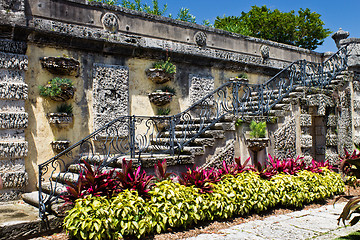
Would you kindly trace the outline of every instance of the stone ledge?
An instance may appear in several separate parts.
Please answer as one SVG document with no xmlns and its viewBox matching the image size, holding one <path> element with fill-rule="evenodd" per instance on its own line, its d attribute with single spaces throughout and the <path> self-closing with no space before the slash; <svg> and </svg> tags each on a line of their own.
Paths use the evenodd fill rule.
<svg viewBox="0 0 360 240">
<path fill-rule="evenodd" d="M 14 128 L 18 129 L 27 128 L 28 124 L 28 114 L 26 113 L 6 113 L 2 112 L 4 113 L 0 113 L 0 129 L 14 129 Z"/>
<path fill-rule="evenodd" d="M 19 158 L 27 156 L 28 150 L 28 143 L 26 142 L 0 142 L 0 158 Z"/>
<path fill-rule="evenodd" d="M 27 56 L 18 54 L 6 53 L 0 52 L 0 68 L 7 69 L 23 70 L 27 70 L 28 68 L 28 60 Z"/>
<path fill-rule="evenodd" d="M 3 187 L 4 189 L 11 188 L 22 188 L 26 186 L 28 181 L 28 174 L 25 172 L 9 172 L 5 173 L 0 173 L 0 178 L 2 179 Z"/>
<path fill-rule="evenodd" d="M 3 52 L 19 54 L 24 54 L 26 53 L 27 45 L 25 42 L 14 41 L 5 39 L 1 39 L 0 42 L 0 51 Z"/>
<path fill-rule="evenodd" d="M 27 84 L 19 83 L 9 83 L 4 82 L 0 83 L 0 99 L 7 99 L 24 100 L 28 98 L 28 88 Z"/>
</svg>

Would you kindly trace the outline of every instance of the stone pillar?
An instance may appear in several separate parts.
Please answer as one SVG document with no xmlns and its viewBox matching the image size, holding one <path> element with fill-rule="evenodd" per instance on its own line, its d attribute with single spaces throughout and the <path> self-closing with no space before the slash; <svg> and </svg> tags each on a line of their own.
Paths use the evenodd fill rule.
<svg viewBox="0 0 360 240">
<path fill-rule="evenodd" d="M 25 101 L 28 97 L 28 87 L 25 83 L 24 74 L 28 66 L 28 59 L 24 54 L 26 50 L 26 43 L 0 39 L 0 127 L 0 177 L 3 185 L 0 191 L 0 201 L 6 201 L 19 199 L 27 183 L 27 174 L 25 170 L 25 163 L 24 159 L 27 155 L 28 149 L 28 144 L 25 140 L 25 129 L 28 124 L 28 115 L 25 111 Z"/>
</svg>

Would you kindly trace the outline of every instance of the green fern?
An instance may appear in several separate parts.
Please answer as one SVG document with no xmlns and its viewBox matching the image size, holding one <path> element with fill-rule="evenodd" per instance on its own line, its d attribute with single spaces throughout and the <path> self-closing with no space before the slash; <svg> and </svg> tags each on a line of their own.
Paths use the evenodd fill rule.
<svg viewBox="0 0 360 240">
<path fill-rule="evenodd" d="M 165 61 L 161 60 L 161 61 L 154 63 L 153 67 L 157 69 L 162 69 L 167 73 L 171 74 L 176 73 L 176 66 L 172 63 L 170 62 L 170 58 L 169 58 Z"/>
</svg>

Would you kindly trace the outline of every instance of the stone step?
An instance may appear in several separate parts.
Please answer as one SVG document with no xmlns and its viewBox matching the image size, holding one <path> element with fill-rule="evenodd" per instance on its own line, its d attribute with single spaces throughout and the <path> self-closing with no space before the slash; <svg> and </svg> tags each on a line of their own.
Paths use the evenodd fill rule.
<svg viewBox="0 0 360 240">
<path fill-rule="evenodd" d="M 53 181 L 59 182 L 63 184 L 66 184 L 66 182 L 75 183 L 77 182 L 79 178 L 79 174 L 71 172 L 63 172 L 61 173 L 55 173 L 51 176 Z"/>
<path fill-rule="evenodd" d="M 72 164 L 68 166 L 68 170 L 69 172 L 78 173 L 81 171 L 79 170 L 85 170 L 85 164 L 81 163 L 82 164 Z M 105 166 L 106 167 L 102 167 L 101 172 L 103 172 L 103 173 L 111 170 L 115 170 L 115 172 L 118 172 L 122 170 L 121 168 Z M 94 172 L 95 169 L 96 171 L 97 166 L 91 165 Z"/>
<path fill-rule="evenodd" d="M 190 142 L 189 145 L 190 146 L 214 146 L 215 142 L 215 139 L 213 138 L 196 138 Z M 167 144 L 171 141 L 170 140 L 169 138 L 159 138 L 155 141 L 152 141 L 151 143 L 152 145 L 161 144 Z M 183 139 L 178 139 L 175 141 L 179 141 L 186 142 L 190 140 L 190 138 L 185 138 Z"/>
<path fill-rule="evenodd" d="M 185 119 L 181 118 L 177 124 L 178 125 L 180 125 L 184 123 L 184 122 L 186 123 L 197 124 L 207 122 L 212 122 L 213 120 L 214 119 L 207 118 L 201 117 L 203 118 L 197 117 L 192 117 L 189 119 Z M 218 122 L 219 123 L 230 122 L 234 121 L 234 120 L 233 116 L 228 115 L 224 115 Z"/>
<path fill-rule="evenodd" d="M 186 123 L 184 122 L 183 124 L 179 124 L 175 126 L 175 131 L 181 131 L 185 129 L 190 130 L 198 129 L 203 128 L 209 125 L 210 123 L 211 122 L 202 124 L 197 123 L 193 124 L 194 123 Z M 209 128 L 209 130 L 226 130 L 231 129 L 231 128 L 233 125 L 233 123 L 231 122 L 218 122 Z"/>
<path fill-rule="evenodd" d="M 204 148 L 201 146 L 186 146 L 180 151 L 175 150 L 175 152 L 182 155 L 186 155 L 191 154 L 189 155 L 199 156 L 203 154 L 204 154 Z M 155 146 L 151 145 L 144 151 L 147 152 L 159 152 L 168 150 L 168 147 L 166 146 L 161 145 Z"/>
<path fill-rule="evenodd" d="M 48 194 L 55 192 L 56 195 L 59 195 L 67 192 L 67 188 L 66 190 L 67 185 L 63 184 L 59 182 L 43 182 L 41 186 L 42 188 L 42 192 Z"/>
<path fill-rule="evenodd" d="M 58 197 L 55 201 L 55 198 L 53 198 L 55 202 L 51 205 L 50 209 L 47 209 L 47 212 L 51 212 L 62 215 L 70 206 L 71 205 L 64 205 L 65 201 L 63 199 L 59 198 Z M 39 208 L 39 192 L 37 191 L 33 191 L 35 192 L 26 193 L 22 194 L 22 197 L 23 201 L 35 207 Z M 42 193 L 43 199 L 49 199 L 50 195 L 46 194 L 47 193 Z"/>
<path fill-rule="evenodd" d="M 212 138 L 210 137 L 217 138 L 224 138 L 225 131 L 223 130 L 206 130 L 206 131 L 200 134 L 199 137 L 204 138 Z M 197 131 L 175 131 L 175 137 L 180 139 L 183 138 L 190 138 L 199 132 Z M 164 132 L 158 137 L 167 138 L 170 136 L 170 133 L 168 132 Z"/>
</svg>

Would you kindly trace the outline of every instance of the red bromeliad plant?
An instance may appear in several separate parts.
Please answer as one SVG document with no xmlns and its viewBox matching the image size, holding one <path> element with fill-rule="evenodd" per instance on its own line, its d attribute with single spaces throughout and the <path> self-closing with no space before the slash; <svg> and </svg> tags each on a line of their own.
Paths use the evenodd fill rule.
<svg viewBox="0 0 360 240">
<path fill-rule="evenodd" d="M 79 164 L 80 168 L 80 175 L 78 181 L 74 184 L 70 182 L 66 181 L 67 187 L 67 193 L 61 196 L 67 203 L 72 203 L 79 198 L 83 198 L 88 195 L 99 196 L 104 196 L 111 197 L 120 191 L 118 187 L 117 181 L 115 178 L 114 170 L 102 172 L 100 166 L 96 167 L 93 169 L 90 164 L 83 160 L 82 161 L 84 165 Z"/>
<path fill-rule="evenodd" d="M 294 175 L 301 170 L 305 169 L 306 165 L 304 161 L 301 161 L 302 158 L 298 156 L 296 159 L 289 158 L 285 160 L 280 160 L 274 157 L 274 159 L 270 154 L 268 155 L 269 159 L 269 167 L 267 168 L 271 168 L 277 173 L 283 173 L 291 175 Z"/>
<path fill-rule="evenodd" d="M 119 187 L 123 190 L 128 189 L 137 191 L 139 195 L 145 198 L 149 198 L 148 193 L 150 189 L 153 184 L 151 181 L 153 177 L 154 176 L 148 176 L 145 171 L 141 172 L 141 168 L 140 166 L 135 170 L 132 169 L 132 160 L 131 160 L 127 163 L 124 157 L 122 165 L 122 172 L 117 172 L 117 178 L 119 185 Z"/>
<path fill-rule="evenodd" d="M 321 173 L 323 171 L 322 168 L 328 168 L 330 170 L 335 170 L 335 167 L 328 162 L 330 161 L 326 160 L 325 162 L 318 162 L 313 159 L 310 165 L 305 167 L 304 169 L 310 171 L 314 173 Z"/>
<path fill-rule="evenodd" d="M 180 183 L 186 186 L 190 186 L 194 185 L 195 187 L 199 188 L 201 193 L 211 193 L 212 191 L 213 186 L 210 184 L 220 181 L 220 176 L 218 172 L 213 168 L 207 169 L 201 169 L 197 168 L 193 170 L 189 169 L 186 173 L 181 173 L 182 177 L 179 180 Z"/>
<path fill-rule="evenodd" d="M 166 173 L 167 167 L 166 159 L 165 158 L 162 162 L 158 161 L 158 162 L 154 167 L 156 179 L 158 181 L 166 180 L 168 178 L 173 174 L 171 173 Z"/>
<path fill-rule="evenodd" d="M 222 166 L 224 166 L 220 169 L 219 170 L 219 174 L 220 176 L 229 174 L 234 176 L 245 171 L 253 170 L 253 167 L 249 166 L 247 166 L 249 161 L 251 160 L 250 156 L 242 165 L 241 163 L 240 156 L 239 158 L 235 158 L 234 163 L 232 164 L 227 165 L 225 161 L 223 161 Z"/>
<path fill-rule="evenodd" d="M 358 179 L 360 179 L 360 146 L 356 144 L 355 143 L 355 147 L 358 149 L 356 151 L 355 149 L 351 155 L 344 147 L 345 156 L 341 157 L 340 158 L 340 164 L 339 169 L 342 174 L 345 175 L 355 176 Z"/>
</svg>

